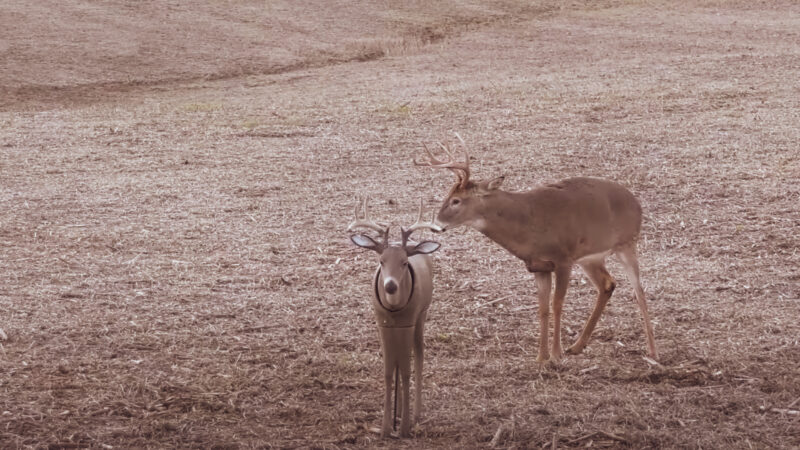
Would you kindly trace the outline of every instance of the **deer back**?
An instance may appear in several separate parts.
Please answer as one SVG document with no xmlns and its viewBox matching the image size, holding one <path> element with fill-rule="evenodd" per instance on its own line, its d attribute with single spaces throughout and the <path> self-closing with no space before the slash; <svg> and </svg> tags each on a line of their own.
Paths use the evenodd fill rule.
<svg viewBox="0 0 800 450">
<path fill-rule="evenodd" d="M 498 190 L 487 195 L 474 212 L 473 226 L 516 256 L 524 260 L 539 259 L 560 262 L 574 261 L 588 255 L 604 252 L 634 241 L 638 238 L 641 224 L 641 207 L 633 195 L 619 184 L 601 179 L 580 177 L 538 187 L 526 192 L 509 192 Z"/>
<path fill-rule="evenodd" d="M 576 177 L 535 189 L 529 193 L 534 214 L 552 224 L 557 224 L 544 232 L 536 234 L 538 238 L 548 240 L 562 249 L 570 259 L 577 259 L 583 256 L 611 250 L 639 239 L 642 211 L 639 202 L 626 188 L 610 180 L 585 177 Z"/>
</svg>

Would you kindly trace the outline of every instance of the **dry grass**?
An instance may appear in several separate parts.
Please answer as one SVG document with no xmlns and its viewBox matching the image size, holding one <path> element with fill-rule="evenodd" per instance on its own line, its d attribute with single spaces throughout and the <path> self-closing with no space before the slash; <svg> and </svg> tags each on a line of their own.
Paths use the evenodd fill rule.
<svg viewBox="0 0 800 450">
<path fill-rule="evenodd" d="M 709 1 L 679 8 L 625 2 L 620 8 L 585 11 L 579 5 L 497 21 L 473 21 L 432 45 L 414 44 L 414 51 L 385 51 L 379 59 L 276 73 L 152 86 L 108 98 L 43 97 L 8 99 L 0 116 L 0 312 L 0 326 L 9 338 L 0 342 L 0 448 L 324 447 L 523 448 L 565 447 L 786 448 L 800 447 L 800 324 L 800 257 L 797 253 L 800 102 L 798 81 L 800 11 L 795 4 L 736 5 Z M 533 283 L 521 264 L 474 231 L 441 235 L 435 298 L 427 327 L 426 418 L 411 439 L 380 442 L 371 430 L 380 421 L 381 365 L 377 336 L 366 297 L 373 259 L 349 246 L 344 230 L 357 194 L 373 193 L 375 214 L 398 223 L 410 222 L 419 195 L 433 208 L 451 180 L 409 164 L 423 142 L 435 140 L 455 129 L 472 145 L 476 178 L 506 173 L 508 189 L 518 189 L 572 175 L 608 176 L 624 183 L 638 195 L 647 211 L 641 261 L 662 358 L 660 367 L 643 361 L 644 339 L 630 288 L 616 264 L 609 268 L 621 283 L 585 354 L 544 369 L 534 363 L 537 338 Z M 594 292 L 576 272 L 565 308 L 565 342 L 570 342 L 587 318 Z M 382 44 L 350 34 L 348 40 L 377 48 L 402 48 L 389 38 Z"/>
</svg>

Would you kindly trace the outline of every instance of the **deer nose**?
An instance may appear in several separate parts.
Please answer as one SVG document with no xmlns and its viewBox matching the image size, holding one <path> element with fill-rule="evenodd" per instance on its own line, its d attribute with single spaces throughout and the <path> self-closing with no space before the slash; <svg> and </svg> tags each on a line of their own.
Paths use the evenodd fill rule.
<svg viewBox="0 0 800 450">
<path fill-rule="evenodd" d="M 393 280 L 390 280 L 385 283 L 385 289 L 386 293 L 392 295 L 396 293 L 397 291 L 398 286 L 397 285 Z"/>
</svg>

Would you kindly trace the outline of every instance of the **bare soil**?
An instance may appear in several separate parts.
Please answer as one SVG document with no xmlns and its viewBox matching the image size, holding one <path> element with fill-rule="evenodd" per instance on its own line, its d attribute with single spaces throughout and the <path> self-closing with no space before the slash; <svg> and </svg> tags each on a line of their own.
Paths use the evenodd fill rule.
<svg viewBox="0 0 800 450">
<path fill-rule="evenodd" d="M 403 2 L 282 2 L 205 0 L 197 2 L 3 2 L 0 9 L 0 327 L 8 338 L 0 341 L 0 448 L 293 448 L 298 447 L 501 448 L 618 447 L 643 448 L 800 448 L 800 257 L 796 238 L 800 220 L 800 6 L 793 2 L 556 2 Z M 476 232 L 463 229 L 440 235 L 435 295 L 426 330 L 425 417 L 410 439 L 379 441 L 383 365 L 368 296 L 375 257 L 350 246 L 345 230 L 358 195 L 371 195 L 374 214 L 397 225 L 412 222 L 419 197 L 432 209 L 446 193 L 452 177 L 410 164 L 423 147 L 456 131 L 470 144 L 477 179 L 506 174 L 506 188 L 516 191 L 577 174 L 612 178 L 629 187 L 640 198 L 646 213 L 640 261 L 661 357 L 659 366 L 646 361 L 642 329 L 630 286 L 616 263 L 609 265 L 620 284 L 585 353 L 543 368 L 535 363 L 538 334 L 533 281 L 520 262 Z M 565 343 L 574 340 L 594 303 L 592 284 L 576 269 L 565 307 Z"/>
</svg>

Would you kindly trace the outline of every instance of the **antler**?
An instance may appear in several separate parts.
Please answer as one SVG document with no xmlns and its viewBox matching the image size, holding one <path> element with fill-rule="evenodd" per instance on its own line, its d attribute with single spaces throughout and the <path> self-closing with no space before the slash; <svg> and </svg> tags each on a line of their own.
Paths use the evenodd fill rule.
<svg viewBox="0 0 800 450">
<path fill-rule="evenodd" d="M 388 234 L 388 227 L 374 221 L 369 218 L 368 201 L 368 197 L 365 195 L 363 203 L 364 217 L 359 219 L 359 202 L 356 203 L 354 214 L 355 220 L 350 223 L 347 228 L 348 233 L 356 228 L 367 228 L 380 233 L 384 236 Z"/>
<path fill-rule="evenodd" d="M 444 230 L 439 226 L 434 223 L 434 216 L 435 212 L 432 211 L 432 215 L 431 220 L 426 222 L 422 222 L 423 210 L 423 201 L 424 200 L 420 199 L 420 204 L 418 216 L 416 221 L 407 230 L 401 227 L 402 245 L 405 246 L 408 240 L 413 232 L 422 229 L 428 229 L 433 231 L 440 232 Z"/>
<path fill-rule="evenodd" d="M 455 152 L 447 145 L 437 141 L 437 143 L 446 153 L 450 157 L 448 161 L 438 160 L 424 143 L 423 146 L 428 156 L 428 162 L 421 162 L 414 159 L 413 161 L 415 165 L 436 168 L 446 168 L 452 170 L 456 175 L 458 179 L 458 184 L 462 187 L 466 185 L 470 175 L 469 162 L 469 157 L 466 144 L 458 133 L 454 133 L 457 138 L 460 142 L 463 148 L 463 152 L 464 162 L 455 162 L 456 157 Z"/>
</svg>

